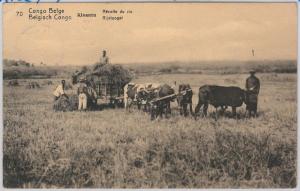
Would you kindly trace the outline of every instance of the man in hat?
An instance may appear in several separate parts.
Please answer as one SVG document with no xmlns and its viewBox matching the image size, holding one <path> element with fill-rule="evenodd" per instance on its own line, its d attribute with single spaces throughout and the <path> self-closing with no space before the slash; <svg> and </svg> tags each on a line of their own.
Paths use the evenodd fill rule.
<svg viewBox="0 0 300 191">
<path fill-rule="evenodd" d="M 78 110 L 81 111 L 81 110 L 85 111 L 87 107 L 87 88 L 86 81 L 84 77 L 81 77 L 79 83 L 77 92 L 78 94 Z"/>
<path fill-rule="evenodd" d="M 250 76 L 246 79 L 247 100 L 247 105 L 246 109 L 249 113 L 250 118 L 251 117 L 253 112 L 254 117 L 255 116 L 257 116 L 257 112 L 258 96 L 260 89 L 260 81 L 255 75 L 255 70 L 251 70 L 250 72 Z"/>
<path fill-rule="evenodd" d="M 59 84 L 56 88 L 53 93 L 54 97 L 54 101 L 58 100 L 60 98 L 58 97 L 65 96 L 67 97 L 67 95 L 66 95 L 64 90 L 65 88 L 65 80 L 63 80 L 62 79 L 61 84 Z"/>
</svg>

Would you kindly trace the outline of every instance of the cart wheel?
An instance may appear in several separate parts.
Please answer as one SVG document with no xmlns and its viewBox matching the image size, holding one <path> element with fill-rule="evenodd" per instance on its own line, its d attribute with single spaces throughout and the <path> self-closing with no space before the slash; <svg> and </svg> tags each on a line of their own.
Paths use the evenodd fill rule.
<svg viewBox="0 0 300 191">
<path fill-rule="evenodd" d="M 115 101 L 114 104 L 115 105 L 112 107 L 117 108 L 119 107 L 118 101 Z"/>
</svg>

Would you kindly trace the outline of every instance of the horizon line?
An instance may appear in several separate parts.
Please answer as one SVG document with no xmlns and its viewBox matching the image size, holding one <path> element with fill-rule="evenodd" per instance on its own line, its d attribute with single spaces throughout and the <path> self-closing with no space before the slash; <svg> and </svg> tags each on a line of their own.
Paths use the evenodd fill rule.
<svg viewBox="0 0 300 191">
<path fill-rule="evenodd" d="M 298 59 L 296 58 L 284 58 L 280 59 L 267 59 L 239 60 L 238 59 L 236 60 L 227 59 L 223 60 L 194 60 L 190 61 L 184 60 L 163 61 L 145 62 L 119 62 L 111 63 L 109 64 L 122 65 L 149 65 L 168 64 L 192 63 L 194 64 L 198 62 L 199 63 L 203 63 L 222 62 L 235 62 L 233 63 L 241 62 L 245 63 L 246 62 L 261 62 L 284 61 L 296 61 L 296 63 L 298 63 Z M 40 63 L 44 63 L 44 66 L 89 66 L 95 64 L 99 62 L 95 62 L 90 64 L 57 64 L 59 63 L 53 64 L 46 64 L 48 63 L 42 61 L 39 63 L 31 62 L 29 62 L 23 59 L 17 59 L 3 58 L 2 60 L 2 64 L 4 60 L 19 61 L 24 61 L 35 65 L 36 66 L 42 65 Z"/>
</svg>

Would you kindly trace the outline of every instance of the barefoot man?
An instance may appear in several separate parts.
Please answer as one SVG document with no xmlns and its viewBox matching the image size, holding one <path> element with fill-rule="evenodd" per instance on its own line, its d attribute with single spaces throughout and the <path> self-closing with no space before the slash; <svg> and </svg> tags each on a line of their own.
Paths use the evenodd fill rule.
<svg viewBox="0 0 300 191">
<path fill-rule="evenodd" d="M 249 114 L 249 117 L 252 117 L 252 114 L 255 118 L 257 116 L 257 112 L 258 96 L 260 89 L 260 81 L 255 75 L 255 71 L 253 70 L 250 71 L 250 75 L 246 80 L 247 100 L 248 102 L 246 109 Z"/>
</svg>

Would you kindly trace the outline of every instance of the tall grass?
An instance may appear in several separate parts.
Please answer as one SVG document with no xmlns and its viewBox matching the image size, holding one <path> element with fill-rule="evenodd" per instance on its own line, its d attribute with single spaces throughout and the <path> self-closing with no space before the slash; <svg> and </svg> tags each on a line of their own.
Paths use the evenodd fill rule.
<svg viewBox="0 0 300 191">
<path fill-rule="evenodd" d="M 180 117 L 174 108 L 170 119 L 159 119 L 151 122 L 148 115 L 139 111 L 127 112 L 121 109 L 109 109 L 93 112 L 52 112 L 52 87 L 45 87 L 35 90 L 27 90 L 24 86 L 16 87 L 4 87 L 4 138 L 3 163 L 4 187 L 40 188 L 53 187 L 80 188 L 84 187 L 99 188 L 226 188 L 291 188 L 296 186 L 296 128 L 297 124 L 296 105 L 296 75 L 281 75 L 269 77 L 262 77 L 272 75 L 261 75 L 262 89 L 259 99 L 260 103 L 259 107 L 260 115 L 257 119 L 234 119 L 221 116 L 217 121 L 212 117 L 197 119 Z M 175 80 L 189 81 L 195 91 L 204 83 L 225 83 L 219 76 L 192 76 L 164 75 L 154 79 L 168 83 Z M 229 75 L 225 78 L 239 86 L 245 76 Z M 143 81 L 150 81 L 151 76 L 137 79 Z M 244 107 L 237 110 L 241 115 L 244 111 Z M 284 82 L 285 77 L 292 80 Z M 197 99 L 194 95 L 194 106 Z M 177 105 L 172 103 L 173 108 Z M 213 111 L 212 107 L 209 112 Z"/>
</svg>

